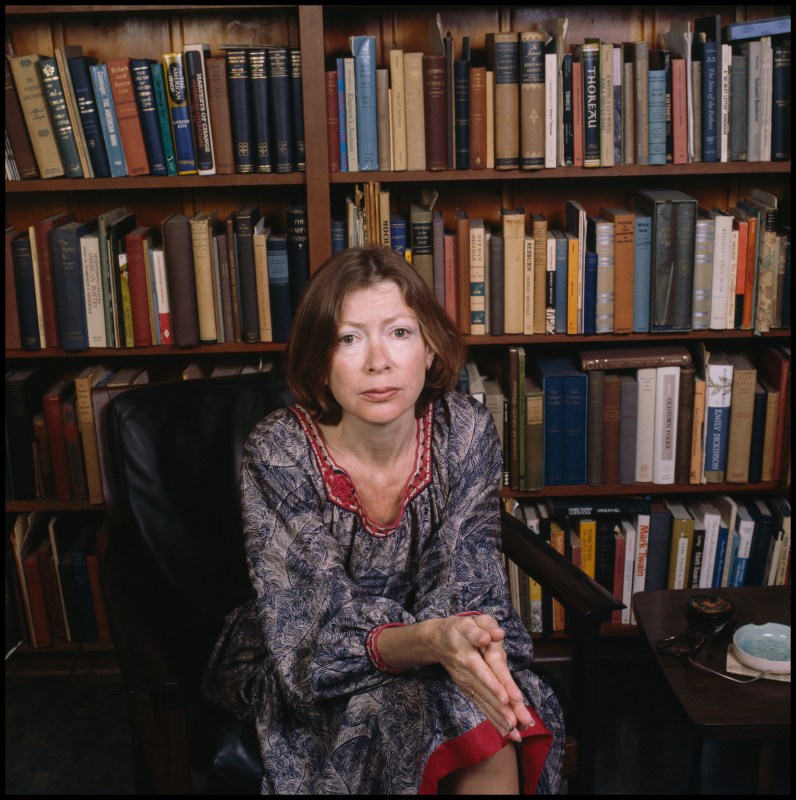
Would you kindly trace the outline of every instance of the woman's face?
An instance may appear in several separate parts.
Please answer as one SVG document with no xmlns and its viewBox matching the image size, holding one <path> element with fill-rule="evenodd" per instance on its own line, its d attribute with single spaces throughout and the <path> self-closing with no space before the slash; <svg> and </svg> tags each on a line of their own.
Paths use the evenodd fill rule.
<svg viewBox="0 0 796 800">
<path fill-rule="evenodd" d="M 425 374 L 435 356 L 424 340 L 416 314 L 406 304 L 399 286 L 391 280 L 385 280 L 366 289 L 352 291 L 344 300 L 338 332 L 337 347 L 332 359 L 328 385 L 334 397 L 343 409 L 343 421 L 348 417 L 372 424 L 383 425 L 408 416 L 413 420 L 416 401 L 425 385 Z"/>
</svg>

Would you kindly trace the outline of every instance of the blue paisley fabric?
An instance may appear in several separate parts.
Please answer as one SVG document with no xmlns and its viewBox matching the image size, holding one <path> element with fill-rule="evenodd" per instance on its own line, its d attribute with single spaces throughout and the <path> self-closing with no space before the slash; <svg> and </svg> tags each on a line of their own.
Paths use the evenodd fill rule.
<svg viewBox="0 0 796 800">
<path fill-rule="evenodd" d="M 230 613 L 208 664 L 204 686 L 206 698 L 256 722 L 264 768 L 263 794 L 416 794 L 420 788 L 426 763 L 437 748 L 485 723 L 485 718 L 438 665 L 392 674 L 368 654 L 367 637 L 378 627 L 478 611 L 492 615 L 506 632 L 505 645 L 514 678 L 553 739 L 536 788 L 538 793 L 558 792 L 564 735 L 562 711 L 551 689 L 532 670 L 532 640 L 511 607 L 499 536 L 499 486 L 503 468 L 498 437 L 488 409 L 468 396 L 448 392 L 418 422 L 417 472 L 408 485 L 402 512 L 394 527 L 374 527 L 356 501 L 356 490 L 343 470 L 332 462 L 305 411 L 298 407 L 274 411 L 253 429 L 244 452 L 241 477 L 245 543 L 256 599 Z"/>
</svg>

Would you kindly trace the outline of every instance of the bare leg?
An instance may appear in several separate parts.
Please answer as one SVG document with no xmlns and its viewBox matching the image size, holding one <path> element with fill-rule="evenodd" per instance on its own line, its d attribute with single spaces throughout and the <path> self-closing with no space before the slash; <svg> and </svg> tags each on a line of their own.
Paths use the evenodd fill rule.
<svg viewBox="0 0 796 800">
<path fill-rule="evenodd" d="M 439 794 L 470 795 L 519 794 L 519 780 L 515 748 L 512 742 L 494 755 L 478 764 L 455 771 L 442 780 L 439 787 Z"/>
</svg>

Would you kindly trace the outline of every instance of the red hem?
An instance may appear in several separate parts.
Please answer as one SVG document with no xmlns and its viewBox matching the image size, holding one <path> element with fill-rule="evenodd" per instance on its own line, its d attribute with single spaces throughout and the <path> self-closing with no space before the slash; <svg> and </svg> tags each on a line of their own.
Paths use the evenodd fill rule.
<svg viewBox="0 0 796 800">
<path fill-rule="evenodd" d="M 489 721 L 485 721 L 469 731 L 438 746 L 431 755 L 424 770 L 418 794 L 437 794 L 440 781 L 454 771 L 479 763 L 495 754 L 512 741 L 501 735 Z M 552 742 L 552 736 L 533 709 L 527 706 L 536 724 L 521 732 L 523 739 L 520 749 L 522 794 L 534 794 Z"/>
</svg>

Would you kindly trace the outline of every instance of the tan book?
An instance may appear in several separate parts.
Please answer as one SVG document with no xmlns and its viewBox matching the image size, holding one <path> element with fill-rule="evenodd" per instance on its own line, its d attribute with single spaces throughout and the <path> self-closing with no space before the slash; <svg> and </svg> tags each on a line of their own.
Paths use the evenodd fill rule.
<svg viewBox="0 0 796 800">
<path fill-rule="evenodd" d="M 474 170 L 486 169 L 487 164 L 487 80 L 485 67 L 470 67 L 470 168 Z"/>
<path fill-rule="evenodd" d="M 730 483 L 747 483 L 749 476 L 749 465 L 751 442 L 753 409 L 757 376 L 757 370 L 744 354 L 729 354 L 728 359 L 733 363 L 732 391 L 730 410 L 730 422 L 725 480 Z"/>
<path fill-rule="evenodd" d="M 634 213 L 622 207 L 601 207 L 600 215 L 614 224 L 614 280 L 613 284 L 614 298 L 614 333 L 620 334 L 631 333 L 633 329 L 633 298 L 635 251 L 634 228 Z"/>
<path fill-rule="evenodd" d="M 271 228 L 265 226 L 264 216 L 256 223 L 253 238 L 255 271 L 260 341 L 265 342 L 273 342 L 273 330 L 271 310 L 267 252 L 267 241 L 271 233 Z"/>
<path fill-rule="evenodd" d="M 781 400 L 781 394 L 780 390 L 761 376 L 759 381 L 767 393 L 767 397 L 761 477 L 762 482 L 774 480 L 773 473 L 775 447 Z"/>
<path fill-rule="evenodd" d="M 543 168 L 545 164 L 545 65 L 544 53 L 545 35 L 542 31 L 524 31 L 519 33 L 520 63 L 520 123 L 521 167 L 531 169 Z"/>
<path fill-rule="evenodd" d="M 693 411 L 689 484 L 700 484 L 704 459 L 704 435 L 703 431 L 705 415 L 707 383 L 704 377 L 695 373 L 694 382 L 694 406 Z"/>
<path fill-rule="evenodd" d="M 404 83 L 406 106 L 407 170 L 426 170 L 425 117 L 424 109 L 422 52 L 404 53 Z"/>
<path fill-rule="evenodd" d="M 64 176 L 64 167 L 57 149 L 55 133 L 50 118 L 37 64 L 39 56 L 35 54 L 30 55 L 10 56 L 8 60 L 30 139 L 41 177 L 45 179 Z"/>
<path fill-rule="evenodd" d="M 86 475 L 89 499 L 92 504 L 103 504 L 102 479 L 100 470 L 99 455 L 93 409 L 91 398 L 92 389 L 109 376 L 112 372 L 110 368 L 102 364 L 96 364 L 83 368 L 74 379 L 79 426 L 86 469 Z"/>
<path fill-rule="evenodd" d="M 600 104 L 600 161 L 602 167 L 615 166 L 614 111 L 613 44 L 601 42 L 599 46 L 600 58 L 599 64 L 600 72 L 600 84 L 599 88 Z"/>
<path fill-rule="evenodd" d="M 235 170 L 232 140 L 232 136 L 226 73 L 226 58 L 222 56 L 210 58 L 206 60 L 208 84 L 208 99 L 213 142 L 213 153 L 215 161 L 216 174 L 233 174 Z"/>
<path fill-rule="evenodd" d="M 376 72 L 377 135 L 378 151 L 378 168 L 382 171 L 392 171 L 393 152 L 392 143 L 391 102 L 389 82 L 389 69 L 379 68 Z"/>
<path fill-rule="evenodd" d="M 407 110 L 406 101 L 404 53 L 402 49 L 395 48 L 390 50 L 389 59 L 390 89 L 391 117 L 393 157 L 393 171 L 404 171 L 408 169 L 407 154 Z"/>
<path fill-rule="evenodd" d="M 544 449 L 544 393 L 535 377 L 525 377 L 525 401 L 526 405 L 525 454 L 525 484 L 522 488 L 526 491 L 535 491 L 541 489 L 543 485 Z"/>
<path fill-rule="evenodd" d="M 507 32 L 486 33 L 486 51 L 488 61 L 495 74 L 494 108 L 495 130 L 495 169 L 518 169 L 520 159 L 519 116 L 518 32 Z"/>
<path fill-rule="evenodd" d="M 545 334 L 547 263 L 547 237 L 548 223 L 544 215 L 540 213 L 532 214 L 532 232 L 535 243 L 534 295 L 533 334 Z"/>
<path fill-rule="evenodd" d="M 689 588 L 689 572 L 695 527 L 695 522 L 683 504 L 670 498 L 666 498 L 666 504 L 672 516 L 672 525 L 669 556 L 669 567 L 667 581 L 667 589 L 682 589 Z"/>
<path fill-rule="evenodd" d="M 523 209 L 509 210 L 503 209 L 501 213 L 504 244 L 504 330 L 505 334 L 522 334 L 524 327 L 523 323 L 524 309 L 522 288 L 524 271 L 523 262 L 523 257 L 525 230 L 525 214 Z"/>
<path fill-rule="evenodd" d="M 123 148 L 129 176 L 149 175 L 149 167 L 135 93 L 131 75 L 129 58 L 121 57 L 107 60 L 110 87 L 113 98 Z"/>
<path fill-rule="evenodd" d="M 462 209 L 456 209 L 457 258 L 457 317 L 460 332 L 467 334 L 471 333 L 470 276 L 470 220 L 467 211 Z"/>
<path fill-rule="evenodd" d="M 562 556 L 565 556 L 565 537 L 566 533 L 562 525 L 557 519 L 550 518 L 550 527 L 551 547 Z M 565 609 L 560 601 L 554 598 L 553 601 L 553 628 L 554 632 L 563 632 L 565 629 Z M 544 505 L 540 503 L 540 507 Z"/>
<path fill-rule="evenodd" d="M 197 298 L 200 342 L 204 344 L 216 343 L 218 339 L 211 247 L 212 243 L 212 230 L 215 219 L 215 212 L 210 216 L 198 211 L 190 220 L 191 239 Z"/>
</svg>

